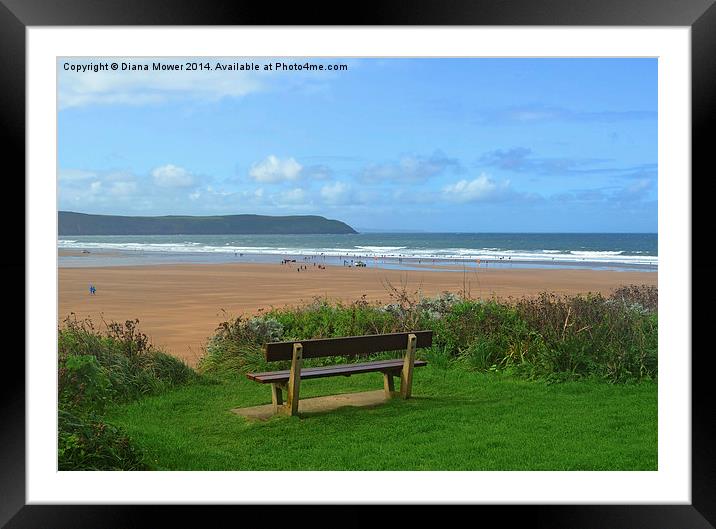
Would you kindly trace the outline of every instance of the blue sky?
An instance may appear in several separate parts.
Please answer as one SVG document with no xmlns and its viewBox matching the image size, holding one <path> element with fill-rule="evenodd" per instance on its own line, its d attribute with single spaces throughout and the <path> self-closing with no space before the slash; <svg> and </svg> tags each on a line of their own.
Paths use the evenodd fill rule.
<svg viewBox="0 0 716 529">
<path fill-rule="evenodd" d="M 346 64 L 348 71 L 216 71 L 216 63 L 273 63 L 282 59 L 199 59 L 212 65 L 212 71 L 127 71 L 87 72 L 65 71 L 64 64 L 127 62 L 140 65 L 152 59 L 58 59 L 58 163 L 59 209 L 91 213 L 128 215 L 315 214 L 342 220 L 359 229 L 483 232 L 533 231 L 538 232 L 657 232 L 657 59 L 309 59 L 312 64 Z M 161 62 L 181 64 L 187 61 L 173 58 Z M 304 64 L 306 58 L 282 60 Z"/>
</svg>

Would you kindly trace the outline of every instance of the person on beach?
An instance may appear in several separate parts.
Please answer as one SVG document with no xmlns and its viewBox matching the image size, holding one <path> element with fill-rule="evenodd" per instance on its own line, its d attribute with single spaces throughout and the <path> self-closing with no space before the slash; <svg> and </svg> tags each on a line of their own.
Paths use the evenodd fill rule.
<svg viewBox="0 0 716 529">
<path fill-rule="evenodd" d="M 91 295 L 95 295 L 96 289 L 94 285 L 90 285 L 89 290 L 89 291 Z"/>
</svg>

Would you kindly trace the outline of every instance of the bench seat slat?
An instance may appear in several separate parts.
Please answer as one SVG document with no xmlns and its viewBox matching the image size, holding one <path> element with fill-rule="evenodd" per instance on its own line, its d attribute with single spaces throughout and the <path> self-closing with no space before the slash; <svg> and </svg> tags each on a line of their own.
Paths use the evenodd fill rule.
<svg viewBox="0 0 716 529">
<path fill-rule="evenodd" d="M 302 370 L 302 374 L 308 372 L 324 370 L 329 370 L 333 371 L 352 366 L 362 366 L 366 365 L 373 366 L 378 366 L 385 365 L 392 366 L 394 363 L 402 361 L 401 359 L 384 359 L 386 360 L 381 360 L 359 363 L 349 363 L 329 365 L 322 366 L 311 368 L 305 368 Z M 266 375 L 285 374 L 290 372 L 290 370 L 276 370 L 278 371 L 273 371 L 258 373 L 249 373 L 249 377 L 261 377 Z"/>
<path fill-rule="evenodd" d="M 403 359 L 394 359 L 363 363 L 344 364 L 301 369 L 301 379 L 308 379 L 344 375 L 349 376 L 355 374 L 374 372 L 391 371 L 401 371 L 404 362 Z M 257 373 L 247 373 L 248 378 L 260 383 L 279 383 L 288 381 L 290 376 L 290 370 L 277 371 Z M 415 360 L 414 367 L 421 367 L 427 365 L 427 362 L 422 360 Z"/>
<path fill-rule="evenodd" d="M 323 371 L 328 371 L 332 373 L 345 369 L 349 369 L 359 367 L 365 367 L 375 366 L 376 368 L 384 366 L 389 368 L 394 366 L 396 362 L 401 363 L 402 359 L 396 358 L 392 358 L 387 360 L 376 360 L 369 362 L 342 364 L 338 364 L 306 368 L 301 370 L 301 374 L 312 373 Z M 260 378 L 269 375 L 285 375 L 291 372 L 288 368 L 287 370 L 275 371 L 267 371 L 263 373 L 249 373 L 248 376 L 253 379 L 257 377 Z"/>
</svg>

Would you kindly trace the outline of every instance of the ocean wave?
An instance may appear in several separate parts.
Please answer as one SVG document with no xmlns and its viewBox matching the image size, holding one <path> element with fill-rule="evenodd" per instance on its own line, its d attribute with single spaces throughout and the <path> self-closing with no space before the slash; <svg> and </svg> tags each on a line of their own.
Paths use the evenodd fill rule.
<svg viewBox="0 0 716 529">
<path fill-rule="evenodd" d="M 69 249 L 89 249 L 140 252 L 162 252 L 196 254 L 201 253 L 227 254 L 234 253 L 285 256 L 301 256 L 316 257 L 320 256 L 373 259 L 388 258 L 393 259 L 474 261 L 529 262 L 580 263 L 631 264 L 657 266 L 659 257 L 647 255 L 624 255 L 624 251 L 594 251 L 574 250 L 570 251 L 540 250 L 527 251 L 489 248 L 410 248 L 403 246 L 355 246 L 347 248 L 324 247 L 306 248 L 283 246 L 252 246 L 232 244 L 217 246 L 188 241 L 180 243 L 102 242 L 89 242 L 65 239 L 58 241 L 58 248 Z"/>
<path fill-rule="evenodd" d="M 623 254 L 623 251 L 569 251 L 570 254 L 582 257 L 600 257 L 620 255 Z"/>
<path fill-rule="evenodd" d="M 377 253 L 385 252 L 389 252 L 408 248 L 404 246 L 364 246 L 356 245 L 355 249 L 356 248 L 360 250 L 364 250 Z"/>
</svg>

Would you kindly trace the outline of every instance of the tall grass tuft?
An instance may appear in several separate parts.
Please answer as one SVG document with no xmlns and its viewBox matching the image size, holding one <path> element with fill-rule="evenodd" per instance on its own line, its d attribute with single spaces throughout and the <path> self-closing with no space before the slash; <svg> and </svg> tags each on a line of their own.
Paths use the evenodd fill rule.
<svg viewBox="0 0 716 529">
<path fill-rule="evenodd" d="M 156 393 L 173 386 L 186 383 L 197 378 L 197 374 L 182 361 L 163 352 L 151 345 L 146 335 L 138 331 L 138 320 L 130 320 L 124 323 L 114 322 L 107 324 L 104 331 L 97 329 L 90 319 L 77 320 L 75 316 L 68 316 L 64 321 L 58 333 L 59 369 L 59 384 L 60 394 L 81 393 L 87 388 L 77 381 L 78 372 L 76 366 L 81 365 L 86 375 L 97 379 L 106 378 L 108 382 L 103 389 L 103 397 L 108 401 L 116 402 L 132 400 L 144 395 Z M 97 363 L 95 368 L 88 367 Z"/>
</svg>

